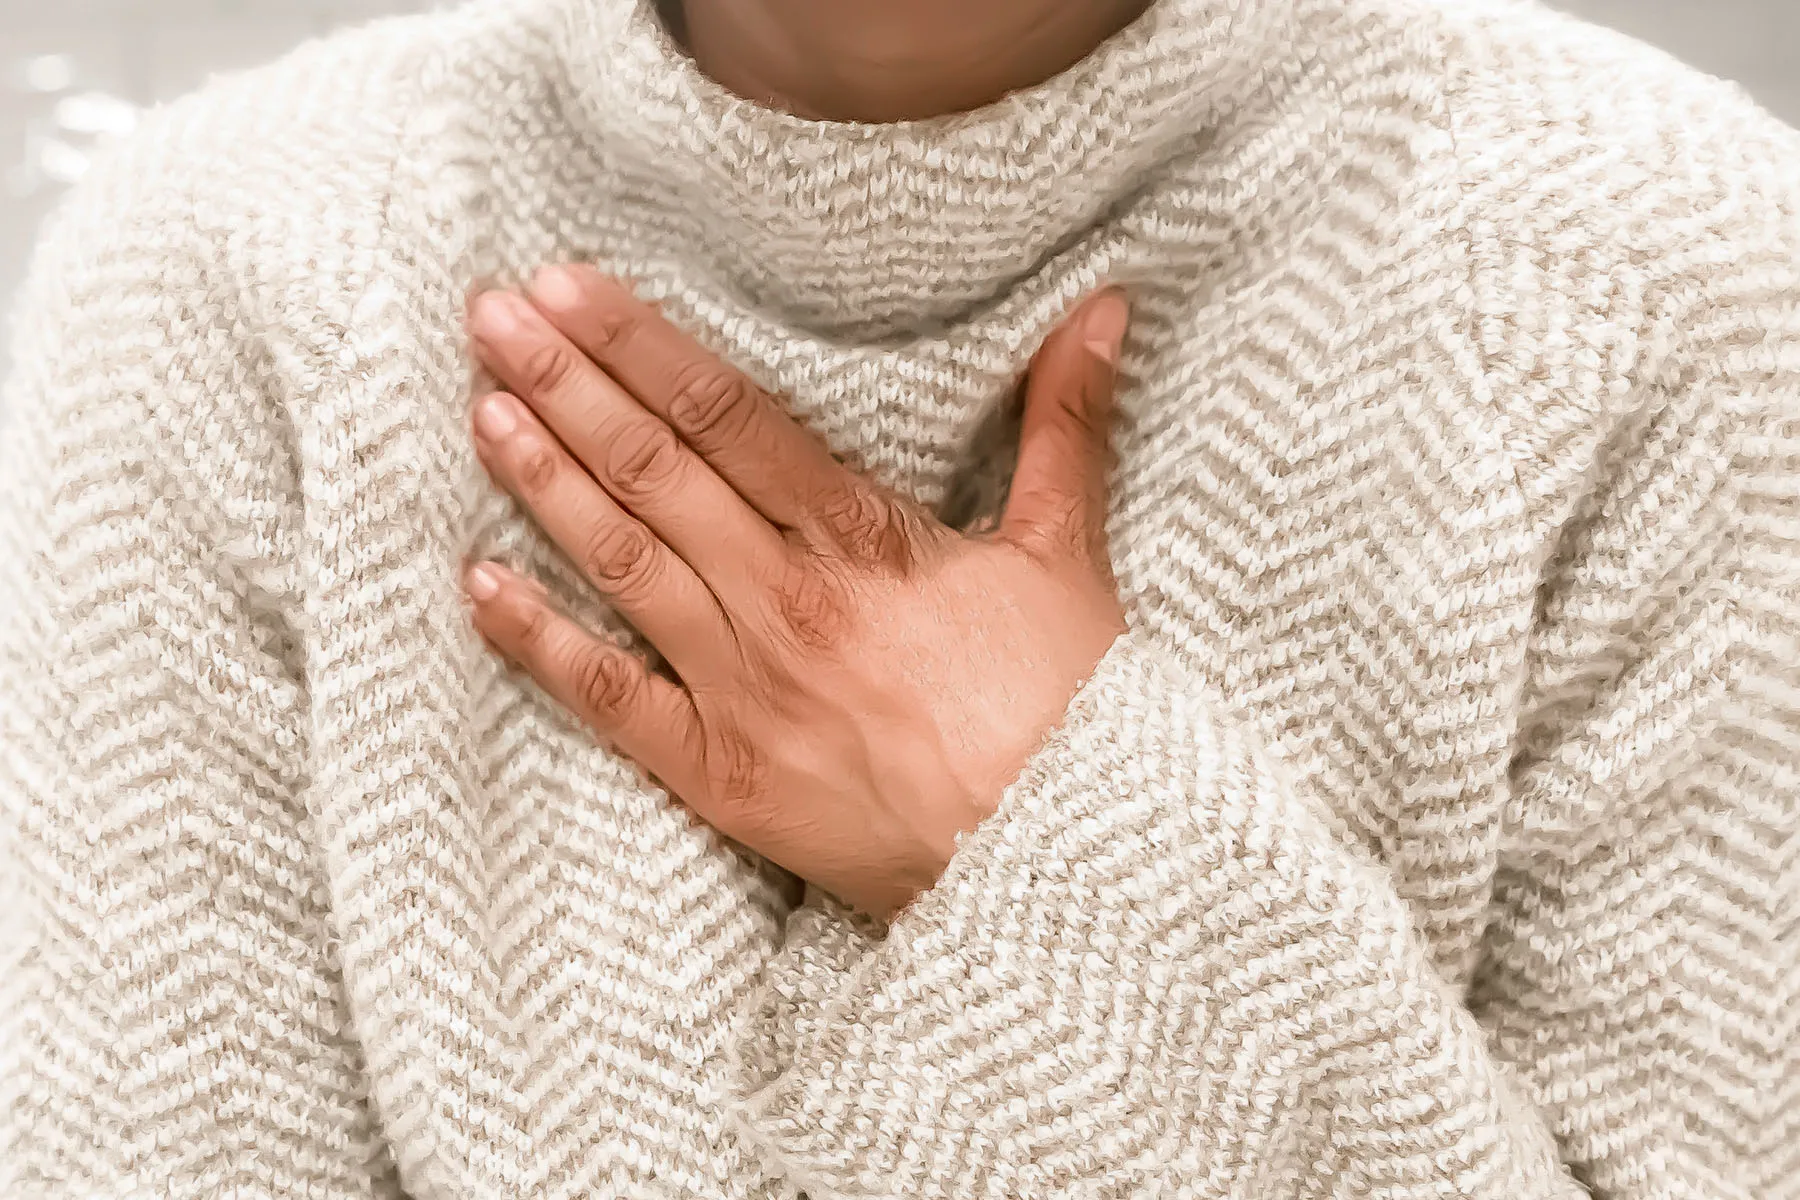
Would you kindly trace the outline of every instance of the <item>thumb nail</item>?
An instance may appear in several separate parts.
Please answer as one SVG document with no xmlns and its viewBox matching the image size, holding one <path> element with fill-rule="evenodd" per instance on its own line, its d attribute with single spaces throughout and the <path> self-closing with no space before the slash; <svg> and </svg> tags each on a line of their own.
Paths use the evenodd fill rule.
<svg viewBox="0 0 1800 1200">
<path fill-rule="evenodd" d="M 1089 352 L 1110 366 L 1117 364 L 1130 315 L 1129 304 L 1123 292 L 1116 288 L 1108 288 L 1091 301 L 1084 319 L 1083 340 Z"/>
</svg>

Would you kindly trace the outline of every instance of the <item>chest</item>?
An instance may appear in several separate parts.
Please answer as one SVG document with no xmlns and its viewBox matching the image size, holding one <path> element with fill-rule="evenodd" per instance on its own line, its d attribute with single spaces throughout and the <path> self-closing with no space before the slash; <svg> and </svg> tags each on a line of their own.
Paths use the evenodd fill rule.
<svg viewBox="0 0 1800 1200">
<path fill-rule="evenodd" d="M 500 668 L 462 619 L 456 582 L 465 556 L 499 556 L 541 579 L 570 615 L 631 642 L 635 636 L 517 508 L 487 482 L 466 443 L 467 378 L 450 371 L 365 402 L 381 416 L 314 433 L 319 497 L 312 523 L 314 808 L 344 932 L 343 967 L 377 1100 L 412 1192 L 423 1197 L 553 1193 L 570 1180 L 639 1181 L 643 1195 L 679 1176 L 685 1195 L 760 1195 L 768 1190 L 723 1117 L 719 1060 L 732 1018 L 780 941 L 788 894 L 778 874 L 693 824 L 668 796 L 530 685 Z M 620 242 L 563 251 L 644 279 L 671 314 L 778 395 L 846 461 L 965 525 L 989 514 L 1005 495 L 1015 443 L 1017 381 L 1081 276 L 1135 274 L 1137 314 L 1124 365 L 1108 523 L 1112 559 L 1130 619 L 1196 668 L 1226 706 L 1257 729 L 1294 778 L 1388 863 L 1430 946 L 1453 979 L 1465 971 L 1478 938 L 1505 793 L 1509 708 L 1533 601 L 1519 516 L 1478 388 L 1442 309 L 1404 289 L 1365 285 L 1394 333 L 1317 318 L 1316 283 L 1296 273 L 1206 295 L 1162 259 L 1069 260 L 965 327 L 878 348 L 815 339 L 751 310 L 705 299 L 692 269 L 633 259 Z M 355 642 L 333 615 L 355 605 L 384 605 L 383 640 Z M 369 492 L 370 478 L 405 479 L 408 491 Z"/>
</svg>

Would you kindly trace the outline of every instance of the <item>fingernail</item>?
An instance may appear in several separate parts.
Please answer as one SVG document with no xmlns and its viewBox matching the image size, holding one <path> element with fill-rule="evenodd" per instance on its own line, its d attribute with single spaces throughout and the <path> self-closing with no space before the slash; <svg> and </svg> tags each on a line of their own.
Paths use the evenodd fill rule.
<svg viewBox="0 0 1800 1200">
<path fill-rule="evenodd" d="M 496 571 L 486 564 L 478 564 L 471 567 L 466 573 L 465 586 L 471 597 L 478 601 L 490 600 L 499 592 L 501 584 L 500 579 Z"/>
<path fill-rule="evenodd" d="M 479 436 L 490 441 L 498 441 L 510 435 L 518 426 L 518 417 L 512 397 L 502 393 L 496 393 L 484 398 L 477 406 L 474 416 L 475 429 Z"/>
<path fill-rule="evenodd" d="M 572 271 L 561 265 L 549 265 L 540 269 L 535 275 L 530 286 L 530 291 L 533 298 L 549 307 L 557 309 L 568 309 L 576 307 L 581 301 L 582 291 Z"/>
<path fill-rule="evenodd" d="M 1088 351 L 1109 365 L 1117 365 L 1130 314 L 1129 304 L 1123 292 L 1115 288 L 1109 288 L 1091 301 L 1085 318 L 1084 341 Z"/>
<path fill-rule="evenodd" d="M 474 300 L 469 327 L 476 338 L 484 340 L 493 340 L 509 336 L 520 326 L 521 319 L 519 306 L 523 303 L 517 295 L 503 290 L 485 291 Z"/>
</svg>

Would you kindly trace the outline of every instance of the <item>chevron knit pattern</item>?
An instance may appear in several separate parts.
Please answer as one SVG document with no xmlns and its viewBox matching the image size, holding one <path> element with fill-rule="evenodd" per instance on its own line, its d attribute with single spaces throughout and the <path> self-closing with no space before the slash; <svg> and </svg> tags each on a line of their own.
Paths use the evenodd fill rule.
<svg viewBox="0 0 1800 1200">
<path fill-rule="evenodd" d="M 735 100 L 696 71 L 641 0 L 489 0 L 339 35 L 158 113 L 59 213 L 20 311 L 0 514 L 0 796 L 7 861 L 0 985 L 0 1195 L 24 1198 L 667 1198 L 1410 1197 L 1796 1200 L 1800 1170 L 1800 139 L 1738 93 L 1638 46 L 1513 0 L 1166 0 L 1066 74 L 972 114 L 890 127 L 811 123 Z M 706 830 L 480 645 L 459 603 L 458 563 L 475 552 L 533 571 L 575 615 L 636 641 L 476 464 L 464 426 L 474 377 L 459 326 L 465 289 L 556 259 L 600 263 L 776 391 L 850 463 L 964 521 L 990 514 L 1007 484 L 1016 378 L 1049 328 L 1103 278 L 1132 293 L 1110 537 L 1130 627 L 937 887 L 885 930 L 863 926 Z"/>
</svg>

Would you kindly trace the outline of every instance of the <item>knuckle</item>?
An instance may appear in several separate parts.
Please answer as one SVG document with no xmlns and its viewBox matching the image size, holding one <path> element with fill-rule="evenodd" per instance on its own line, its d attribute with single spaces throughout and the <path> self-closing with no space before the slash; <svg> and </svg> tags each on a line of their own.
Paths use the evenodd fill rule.
<svg viewBox="0 0 1800 1200">
<path fill-rule="evenodd" d="M 528 604 L 519 621 L 518 638 L 520 645 L 541 656 L 547 653 L 551 644 L 554 627 L 554 616 L 548 606 L 534 600 Z"/>
<path fill-rule="evenodd" d="M 1101 418 L 1100 407 L 1085 385 L 1080 388 L 1064 389 L 1055 395 L 1053 403 L 1058 422 L 1078 444 L 1087 444 L 1103 436 L 1105 428 Z"/>
<path fill-rule="evenodd" d="M 729 722 L 722 722 L 708 732 L 705 745 L 706 770 L 716 802 L 740 813 L 755 809 L 765 798 L 768 771 L 766 762 L 739 726 Z"/>
<path fill-rule="evenodd" d="M 683 434 L 699 439 L 714 441 L 727 440 L 742 432 L 753 412 L 756 394 L 749 382 L 736 372 L 716 364 L 695 361 L 681 368 L 674 381 L 674 396 L 670 406 L 671 417 Z"/>
<path fill-rule="evenodd" d="M 628 490 L 639 491 L 662 484 L 674 470 L 678 461 L 679 447 L 672 431 L 660 422 L 652 420 L 634 423 L 618 432 L 609 449 L 607 463 L 609 478 Z"/>
<path fill-rule="evenodd" d="M 627 521 L 609 521 L 601 524 L 592 535 L 583 562 L 589 576 L 601 585 L 615 589 L 620 585 L 643 576 L 649 570 L 652 548 L 651 538 L 643 527 Z"/>
<path fill-rule="evenodd" d="M 521 365 L 522 377 L 529 391 L 535 394 L 551 393 L 561 389 L 571 378 L 575 369 L 575 359 L 566 346 L 551 342 L 536 347 L 526 356 Z"/>
<path fill-rule="evenodd" d="M 596 351 L 615 354 L 629 343 L 641 327 L 641 318 L 632 312 L 618 308 L 605 308 L 595 314 L 591 322 L 590 339 Z"/>
<path fill-rule="evenodd" d="M 516 477 L 522 490 L 529 495 L 540 495 L 550 489 L 559 469 L 558 457 L 555 451 L 542 444 L 532 444 L 523 450 L 517 462 Z"/>
<path fill-rule="evenodd" d="M 844 632 L 848 614 L 843 600 L 828 573 L 814 565 L 795 563 L 785 570 L 776 586 L 775 595 L 779 616 L 787 630 L 803 647 L 816 652 L 829 650 Z"/>
<path fill-rule="evenodd" d="M 1066 493 L 1059 493 L 1046 500 L 1047 524 L 1061 536 L 1073 544 L 1082 540 L 1086 521 L 1086 498 Z"/>
<path fill-rule="evenodd" d="M 1046 493 L 1022 497 L 1025 505 L 1041 515 L 1034 525 L 1034 531 L 1028 538 L 1031 548 L 1041 553 L 1065 556 L 1077 552 L 1085 552 L 1091 542 L 1084 499 L 1062 492 Z"/>
<path fill-rule="evenodd" d="M 640 685 L 639 673 L 623 652 L 611 647 L 590 647 L 577 652 L 570 668 L 570 679 L 575 693 L 590 712 L 601 714 L 622 712 L 633 703 Z"/>
<path fill-rule="evenodd" d="M 849 557 L 903 571 L 910 563 L 906 523 L 901 507 L 891 499 L 866 488 L 842 486 L 827 494 L 817 510 L 826 531 L 837 548 Z"/>
</svg>

